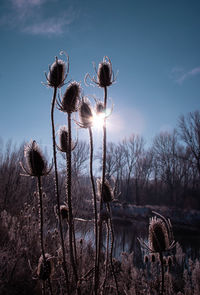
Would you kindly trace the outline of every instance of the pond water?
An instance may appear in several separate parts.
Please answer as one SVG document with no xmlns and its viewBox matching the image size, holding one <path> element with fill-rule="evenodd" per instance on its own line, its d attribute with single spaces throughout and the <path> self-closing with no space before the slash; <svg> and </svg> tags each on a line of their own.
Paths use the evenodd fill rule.
<svg viewBox="0 0 200 295">
<path fill-rule="evenodd" d="M 113 256 L 120 259 L 121 253 L 125 252 L 129 253 L 134 252 L 134 259 L 137 266 L 141 265 L 145 251 L 141 248 L 140 244 L 137 239 L 138 237 L 143 239 L 147 241 L 148 237 L 148 223 L 141 221 L 137 221 L 129 223 L 125 223 L 120 221 L 114 221 L 114 225 L 115 239 L 114 247 Z M 180 245 L 187 258 L 191 258 L 193 260 L 200 257 L 200 234 L 194 233 L 191 229 L 184 230 L 176 227 L 174 230 L 174 238 Z M 77 238 L 84 238 L 88 241 L 94 242 L 93 222 L 89 222 L 87 223 L 81 223 L 78 228 Z M 105 243 L 105 236 L 104 238 L 104 245 Z"/>
</svg>

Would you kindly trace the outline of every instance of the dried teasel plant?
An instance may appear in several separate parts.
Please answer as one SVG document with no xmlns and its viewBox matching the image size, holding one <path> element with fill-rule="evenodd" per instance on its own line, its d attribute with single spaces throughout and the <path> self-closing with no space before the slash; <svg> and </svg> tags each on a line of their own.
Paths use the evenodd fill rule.
<svg viewBox="0 0 200 295">
<path fill-rule="evenodd" d="M 59 137 L 59 145 L 57 145 L 58 150 L 63 153 L 67 153 L 69 149 L 69 145 L 68 147 L 69 142 L 67 141 L 69 141 L 68 130 L 67 126 L 63 125 L 62 127 L 61 125 L 58 131 Z M 72 151 L 76 148 L 78 141 L 77 139 L 76 142 L 71 142 L 71 151 Z"/>
<path fill-rule="evenodd" d="M 103 87 L 107 87 L 111 85 L 115 82 L 116 78 L 116 75 L 114 78 L 114 73 L 113 73 L 111 60 L 106 56 L 104 56 L 103 61 L 99 63 L 98 69 L 97 71 L 96 67 L 94 63 L 93 64 L 97 77 L 93 76 L 92 78 L 88 72 L 85 77 L 85 81 L 86 85 L 88 85 L 87 80 L 88 78 L 94 83 L 100 87 L 105 88 Z"/>
<path fill-rule="evenodd" d="M 88 87 L 89 85 L 87 82 L 88 78 L 96 85 L 104 89 L 104 102 L 100 105 L 99 103 L 98 108 L 98 110 L 102 110 L 103 108 L 104 112 L 107 108 L 107 87 L 111 86 L 114 82 L 115 82 L 116 78 L 113 73 L 111 60 L 110 60 L 106 55 L 101 63 L 100 61 L 98 68 L 98 72 L 95 66 L 94 67 L 97 76 L 95 77 L 96 76 L 91 77 L 89 73 L 86 74 L 85 79 L 85 83 Z M 107 138 L 106 131 L 106 120 L 107 118 L 104 114 L 103 123 L 103 131 L 102 154 L 102 175 L 101 182 L 102 186 L 101 193 L 102 195 L 103 193 L 103 187 L 105 182 L 106 166 L 106 140 L 107 142 L 106 136 Z M 101 250 L 102 242 L 102 225 L 103 224 L 99 223 L 98 238 L 98 252 L 97 256 L 98 256 L 95 285 L 94 287 L 94 291 L 95 295 L 97 295 L 97 292 L 99 284 L 100 259 Z M 114 269 L 113 267 L 112 260 L 111 258 L 112 269 L 113 275 L 114 275 L 117 292 L 119 294 L 116 277 L 114 273 Z M 103 198 L 101 194 L 100 202 L 100 212 L 103 208 Z M 112 236 L 112 240 L 114 243 L 114 232 L 112 229 L 112 219 L 110 219 L 111 228 Z M 107 206 L 109 209 L 109 202 Z M 90 85 L 94 85 L 91 82 Z M 112 252 L 111 250 L 111 254 L 112 256 Z"/>
<path fill-rule="evenodd" d="M 58 208 L 60 208 L 60 195 L 58 185 L 58 170 L 57 166 L 56 145 L 55 132 L 54 113 L 57 93 L 57 89 L 62 87 L 68 75 L 69 71 L 69 59 L 68 55 L 64 52 L 63 51 L 60 53 L 62 56 L 63 52 L 67 57 L 67 64 L 62 60 L 61 60 L 56 57 L 56 59 L 54 63 L 49 67 L 49 71 L 48 76 L 45 72 L 45 74 L 47 81 L 47 85 L 53 88 L 55 88 L 54 89 L 51 106 L 51 118 L 52 134 L 53 156 L 54 162 L 55 184 L 55 193 L 57 205 Z M 62 263 L 65 276 L 66 285 L 67 289 L 67 293 L 69 294 L 69 283 L 67 266 L 66 259 L 64 242 L 62 224 L 60 212 L 59 210 L 58 213 L 59 229 L 60 233 L 61 245 L 63 257 L 63 263 Z"/>
<path fill-rule="evenodd" d="M 99 200 L 102 197 L 104 203 L 108 203 L 113 201 L 114 199 L 114 192 L 110 184 L 107 179 L 105 181 L 102 187 L 102 183 L 101 179 L 97 179 L 97 187 Z M 102 193 L 102 189 L 103 187 L 103 191 Z"/>
<path fill-rule="evenodd" d="M 38 191 L 38 202 L 40 217 L 40 240 L 41 246 L 42 258 L 44 262 L 44 263 L 45 268 L 47 264 L 47 260 L 45 255 L 44 242 L 44 236 L 43 231 L 44 233 L 43 224 L 44 226 L 43 209 L 43 197 L 42 190 L 41 177 L 49 174 L 52 168 L 52 166 L 49 168 L 45 159 L 36 142 L 37 141 L 32 141 L 24 147 L 24 152 L 26 163 L 26 168 L 21 162 L 21 166 L 23 170 L 26 174 L 25 175 L 37 177 Z M 50 291 L 51 294 L 53 294 L 52 289 L 50 277 L 47 277 Z"/>
<path fill-rule="evenodd" d="M 87 97 L 83 97 L 81 100 L 78 110 L 79 116 L 79 122 L 76 122 L 79 127 L 89 129 L 93 126 L 93 115 L 94 111 L 93 110 L 90 102 L 88 98 Z"/>
<path fill-rule="evenodd" d="M 94 117 L 94 111 L 88 98 L 87 97 L 83 97 L 80 103 L 78 113 L 79 111 L 79 122 L 76 122 L 79 127 L 88 129 L 89 133 L 90 145 L 90 178 L 92 186 L 93 195 L 94 207 L 94 219 L 95 245 L 95 251 L 94 272 L 94 283 L 95 295 L 97 292 L 96 284 L 97 278 L 97 273 L 98 253 L 98 223 L 97 202 L 96 191 L 93 173 L 93 154 L 94 150 L 93 145 L 93 136 L 92 129 Z"/>
<path fill-rule="evenodd" d="M 147 249 L 150 253 L 161 253 L 172 250 L 176 245 L 176 243 L 173 236 L 173 232 L 171 222 L 170 220 L 165 218 L 165 217 L 158 213 L 153 211 L 152 213 L 153 213 L 158 216 L 155 216 L 151 218 L 150 217 L 149 228 L 149 232 L 148 245 L 143 241 L 140 239 L 138 239 L 141 245 L 142 246 Z"/>
<path fill-rule="evenodd" d="M 75 81 L 72 81 L 68 86 L 62 97 L 57 100 L 58 109 L 63 112 L 70 114 L 77 111 L 79 106 L 81 91 L 81 87 L 79 83 Z"/>
<path fill-rule="evenodd" d="M 77 258 L 76 243 L 74 227 L 74 220 L 72 206 L 72 169 L 71 165 L 72 139 L 71 116 L 71 114 L 77 111 L 80 99 L 81 92 L 81 88 L 80 84 L 75 81 L 70 83 L 65 92 L 63 96 L 57 100 L 57 106 L 59 110 L 67 114 L 67 120 L 68 126 L 67 133 L 65 133 L 65 139 L 67 139 L 66 154 L 66 194 L 67 202 L 69 213 L 69 220 L 68 218 L 69 228 L 68 232 L 69 234 L 69 241 L 70 259 L 72 266 L 75 280 L 77 288 L 77 293 L 80 294 L 80 286 L 78 286 L 78 281 L 79 281 L 78 277 L 77 266 Z"/>
<path fill-rule="evenodd" d="M 24 176 L 32 176 L 39 177 L 47 175 L 51 172 L 52 168 L 52 164 L 51 166 L 48 166 L 47 162 L 42 153 L 42 152 L 39 147 L 35 140 L 29 142 L 31 143 L 26 144 L 24 148 L 24 156 L 26 161 L 26 165 L 24 165 L 21 161 L 20 164 L 25 174 L 21 174 Z"/>
<path fill-rule="evenodd" d="M 63 86 L 66 79 L 68 75 L 69 71 L 69 56 L 63 51 L 61 51 L 60 54 L 65 54 L 67 58 L 67 63 L 66 63 L 62 60 L 55 57 L 55 62 L 50 66 L 49 67 L 49 71 L 48 75 L 45 71 L 45 76 L 47 80 L 47 85 L 50 87 L 55 88 L 59 88 Z"/>
<path fill-rule="evenodd" d="M 159 255 L 161 266 L 161 274 L 162 278 L 161 285 L 161 292 L 160 294 L 164 295 L 164 264 L 163 253 L 172 250 L 176 245 L 173 235 L 172 227 L 170 219 L 166 219 L 165 217 L 155 211 L 151 212 L 157 215 L 151 218 L 150 217 L 149 227 L 149 231 L 148 244 L 139 238 L 138 239 L 142 247 L 149 251 L 151 253 L 158 253 Z"/>
</svg>

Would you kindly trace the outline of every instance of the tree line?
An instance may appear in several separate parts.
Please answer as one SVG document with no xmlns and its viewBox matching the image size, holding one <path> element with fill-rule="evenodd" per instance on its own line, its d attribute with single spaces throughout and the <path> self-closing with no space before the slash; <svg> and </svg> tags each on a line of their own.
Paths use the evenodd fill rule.
<svg viewBox="0 0 200 295">
<path fill-rule="evenodd" d="M 199 183 L 200 175 L 200 111 L 193 111 L 184 116 L 179 117 L 178 123 L 178 127 L 171 132 L 162 132 L 155 136 L 151 146 L 147 148 L 145 146 L 145 140 L 142 136 L 133 134 L 128 138 L 124 139 L 118 143 L 108 142 L 107 147 L 106 170 L 106 176 L 107 180 L 113 183 L 115 188 L 115 196 L 118 201 L 124 203 L 131 203 L 137 205 L 164 205 L 176 208 L 189 208 L 200 209 L 200 187 Z M 24 142 L 17 149 L 9 140 L 4 147 L 2 140 L 0 146 L 0 208 L 10 211 L 19 211 L 23 203 L 31 201 L 33 193 L 34 181 L 30 182 L 28 178 L 19 176 L 22 172 L 19 162 L 23 161 L 24 155 L 23 156 Z M 74 205 L 82 208 L 87 207 L 92 198 L 89 184 L 88 159 L 88 143 L 79 140 L 76 146 L 72 153 L 72 172 L 74 185 L 73 199 Z M 54 203 L 53 172 L 44 181 L 43 186 L 46 193 L 52 197 Z M 61 197 L 65 186 L 64 176 L 65 172 L 62 168 L 62 161 L 60 161 L 59 170 L 59 181 L 61 185 Z M 95 160 L 101 162 L 101 154 L 97 152 Z M 81 202 L 77 201 L 81 198 Z"/>
</svg>

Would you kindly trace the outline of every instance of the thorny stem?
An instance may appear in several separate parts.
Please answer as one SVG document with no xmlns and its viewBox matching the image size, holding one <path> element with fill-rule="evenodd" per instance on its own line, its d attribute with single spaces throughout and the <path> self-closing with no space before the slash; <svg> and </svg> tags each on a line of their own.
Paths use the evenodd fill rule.
<svg viewBox="0 0 200 295">
<path fill-rule="evenodd" d="M 161 290 L 160 295 L 163 295 L 164 293 L 164 269 L 163 256 L 161 251 L 159 254 L 159 256 L 161 264 L 161 274 L 162 278 L 161 285 Z"/>
<path fill-rule="evenodd" d="M 90 126 L 89 128 L 90 146 L 90 177 L 92 185 L 93 193 L 94 206 L 95 224 L 95 263 L 94 270 L 95 268 L 94 277 L 94 289 L 95 295 L 97 294 L 97 269 L 98 247 L 98 236 L 97 211 L 97 206 L 96 193 L 94 180 L 93 173 L 93 139 L 92 130 Z"/>
<path fill-rule="evenodd" d="M 55 177 L 55 192 L 57 203 L 57 211 L 59 224 L 60 236 L 61 240 L 61 244 L 63 259 L 63 268 L 65 275 L 66 285 L 67 289 L 67 293 L 70 294 L 69 289 L 69 284 L 67 267 L 65 254 L 65 250 L 62 225 L 60 210 L 60 201 L 58 185 L 58 176 L 57 167 L 56 148 L 55 132 L 54 121 L 54 112 L 56 97 L 57 91 L 57 87 L 55 87 L 54 90 L 53 98 L 52 99 L 51 114 L 52 132 L 53 150 L 54 163 Z"/>
<path fill-rule="evenodd" d="M 41 249 L 43 258 L 44 266 L 46 266 L 47 261 L 46 259 L 44 247 L 43 232 L 43 210 L 42 195 L 41 178 L 40 176 L 37 177 L 38 181 L 38 186 L 39 200 L 40 216 L 40 237 Z M 52 289 L 50 278 L 48 278 L 48 281 L 50 292 L 51 295 L 53 294 Z M 44 288 L 44 293 L 45 291 L 45 286 Z"/>
<path fill-rule="evenodd" d="M 72 177 L 71 172 L 71 148 L 72 144 L 71 135 L 71 115 L 72 114 L 68 113 L 68 150 L 66 155 L 67 165 L 67 174 L 66 185 L 67 201 L 69 213 L 69 242 L 70 258 L 73 270 L 77 288 L 77 293 L 80 294 L 80 288 L 77 286 L 78 282 L 78 276 L 77 269 L 74 256 L 74 251 L 76 254 L 76 242 L 74 238 L 74 248 L 73 245 L 74 232 L 73 219 L 72 205 L 71 198 L 71 182 Z"/>
<path fill-rule="evenodd" d="M 112 219 L 112 214 L 109 202 L 107 205 L 108 212 L 109 210 L 110 220 L 109 218 L 110 222 L 111 236 L 111 243 L 110 256 L 110 260 L 112 271 L 112 272 L 114 279 L 117 291 L 117 293 L 118 295 L 120 294 L 119 291 L 118 284 L 115 271 L 113 263 L 113 255 L 114 239 L 114 233 Z"/>
<path fill-rule="evenodd" d="M 105 262 L 106 260 L 105 271 L 105 275 L 103 284 L 102 289 L 102 294 L 104 294 L 104 291 L 107 277 L 108 269 L 109 252 L 109 240 L 110 230 L 108 222 L 106 224 L 107 233 L 106 238 L 107 243 L 106 241 L 106 257 Z"/>
<path fill-rule="evenodd" d="M 105 182 L 106 163 L 106 116 L 104 116 L 103 135 L 103 145 L 102 164 L 102 183 L 101 192 L 100 207 L 100 211 L 102 210 L 103 206 L 103 199 L 102 197 L 104 184 Z M 102 222 L 100 222 L 99 227 L 99 231 L 98 236 L 99 234 L 98 243 L 98 253 L 97 272 L 97 279 L 96 286 L 98 290 L 99 278 L 100 259 L 100 258 L 102 242 Z M 107 103 L 107 87 L 104 87 L 104 111 L 106 111 Z"/>
</svg>

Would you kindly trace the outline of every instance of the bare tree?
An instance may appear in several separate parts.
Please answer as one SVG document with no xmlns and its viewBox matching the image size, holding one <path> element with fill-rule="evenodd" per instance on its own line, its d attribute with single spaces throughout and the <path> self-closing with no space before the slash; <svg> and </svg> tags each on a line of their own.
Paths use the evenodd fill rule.
<svg viewBox="0 0 200 295">
<path fill-rule="evenodd" d="M 136 164 L 144 150 L 144 139 L 138 135 L 134 135 L 134 133 L 128 140 L 126 139 L 123 140 L 121 144 L 121 148 L 123 152 L 123 157 L 125 162 L 126 182 L 126 198 L 128 198 L 130 186 L 130 183 L 131 177 L 134 171 L 134 168 Z"/>
<path fill-rule="evenodd" d="M 140 195 L 143 191 L 144 195 L 146 193 L 146 189 L 148 186 L 149 181 L 153 166 L 152 167 L 153 159 L 153 154 L 151 150 L 147 151 L 143 151 L 143 153 L 141 153 L 136 163 L 134 170 L 135 195 L 136 205 L 140 205 L 141 201 Z"/>
<path fill-rule="evenodd" d="M 195 111 L 194 112 L 190 112 L 187 116 L 183 116 L 183 114 L 179 119 L 179 134 L 181 138 L 189 149 L 193 155 L 197 169 L 200 177 L 200 113 L 199 111 Z"/>
<path fill-rule="evenodd" d="M 154 155 L 154 160 L 156 163 L 157 168 L 158 176 L 161 180 L 167 186 L 170 197 L 170 203 L 176 206 L 176 190 L 180 187 L 184 173 L 182 167 L 183 167 L 181 158 L 179 157 L 180 151 L 184 148 L 179 144 L 176 129 L 171 133 L 166 132 L 162 132 L 155 137 L 153 145 Z"/>
</svg>

